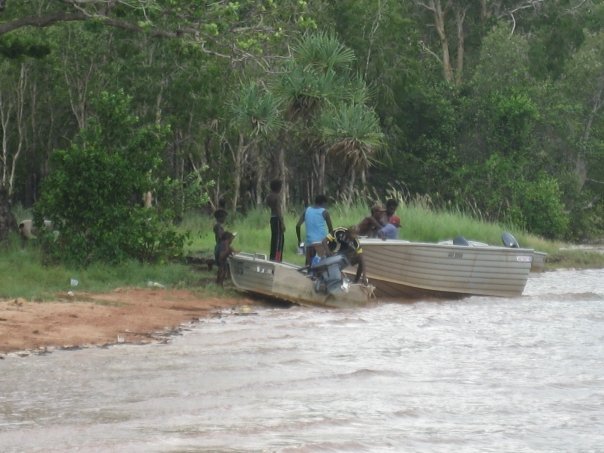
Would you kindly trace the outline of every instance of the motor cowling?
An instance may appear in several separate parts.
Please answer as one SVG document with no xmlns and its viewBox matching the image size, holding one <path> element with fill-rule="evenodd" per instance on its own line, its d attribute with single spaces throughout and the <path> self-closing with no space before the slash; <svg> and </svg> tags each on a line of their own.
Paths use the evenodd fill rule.
<svg viewBox="0 0 604 453">
<path fill-rule="evenodd" d="M 350 264 L 344 255 L 336 255 L 324 258 L 310 267 L 316 278 L 315 289 L 317 292 L 321 292 L 329 294 L 334 294 L 345 291 L 345 282 L 346 280 L 342 270 Z"/>
</svg>

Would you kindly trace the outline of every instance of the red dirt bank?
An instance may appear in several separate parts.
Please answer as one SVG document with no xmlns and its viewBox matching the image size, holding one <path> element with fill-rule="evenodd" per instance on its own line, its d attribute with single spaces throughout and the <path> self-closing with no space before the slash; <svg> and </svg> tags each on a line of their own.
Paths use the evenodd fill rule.
<svg viewBox="0 0 604 453">
<path fill-rule="evenodd" d="M 156 341 L 158 333 L 172 331 L 187 322 L 210 316 L 217 310 L 233 307 L 247 303 L 245 299 L 225 299 L 201 297 L 188 290 L 157 289 L 119 289 L 110 293 L 96 294 L 77 293 L 60 295 L 57 301 L 47 302 L 30 302 L 24 299 L 0 300 L 0 359 L 4 353 L 19 351 L 43 350 L 47 348 L 59 348 L 111 344 L 120 342 L 137 343 L 148 343 Z"/>
</svg>

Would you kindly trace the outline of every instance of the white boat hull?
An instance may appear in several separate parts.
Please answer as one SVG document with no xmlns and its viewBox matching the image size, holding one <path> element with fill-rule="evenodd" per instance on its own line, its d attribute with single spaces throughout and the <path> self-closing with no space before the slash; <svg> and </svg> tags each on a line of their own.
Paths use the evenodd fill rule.
<svg viewBox="0 0 604 453">
<path fill-rule="evenodd" d="M 450 297 L 454 296 L 477 295 L 511 297 L 521 295 L 525 287 L 533 258 L 533 249 L 527 249 L 489 246 L 485 247 L 462 246 L 449 244 L 420 243 L 398 240 L 361 239 L 367 276 L 376 288 L 376 296 L 381 297 L 411 297 L 427 295 Z"/>
<path fill-rule="evenodd" d="M 265 255 L 255 254 L 239 253 L 229 259 L 231 279 L 238 290 L 254 293 L 302 305 L 323 306 L 340 308 L 366 305 L 373 297 L 373 285 L 349 284 L 339 294 L 327 294 L 315 291 L 315 283 L 309 276 L 301 272 L 299 267 L 288 263 L 279 263 L 267 260 Z"/>
</svg>

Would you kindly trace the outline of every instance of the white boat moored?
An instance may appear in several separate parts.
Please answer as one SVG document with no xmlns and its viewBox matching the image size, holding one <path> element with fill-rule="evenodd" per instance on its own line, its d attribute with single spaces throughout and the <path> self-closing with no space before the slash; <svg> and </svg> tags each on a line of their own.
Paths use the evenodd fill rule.
<svg viewBox="0 0 604 453">
<path fill-rule="evenodd" d="M 408 298 L 428 295 L 440 297 L 475 295 L 512 297 L 521 295 L 525 287 L 533 259 L 534 250 L 530 249 L 490 246 L 479 246 L 412 242 L 400 240 L 360 239 L 365 263 L 366 274 L 376 289 L 376 296 L 381 297 Z"/>
</svg>

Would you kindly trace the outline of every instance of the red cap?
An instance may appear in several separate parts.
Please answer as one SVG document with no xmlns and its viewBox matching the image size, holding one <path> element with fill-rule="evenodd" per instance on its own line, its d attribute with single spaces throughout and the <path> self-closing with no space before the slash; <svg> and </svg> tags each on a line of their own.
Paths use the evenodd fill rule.
<svg viewBox="0 0 604 453">
<path fill-rule="evenodd" d="M 395 215 L 391 216 L 389 221 L 390 223 L 396 225 L 394 226 L 400 227 L 400 217 L 399 217 Z"/>
</svg>

